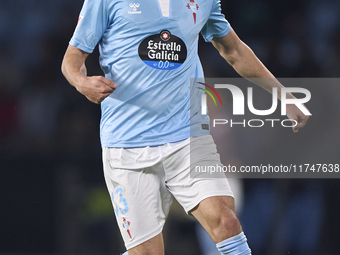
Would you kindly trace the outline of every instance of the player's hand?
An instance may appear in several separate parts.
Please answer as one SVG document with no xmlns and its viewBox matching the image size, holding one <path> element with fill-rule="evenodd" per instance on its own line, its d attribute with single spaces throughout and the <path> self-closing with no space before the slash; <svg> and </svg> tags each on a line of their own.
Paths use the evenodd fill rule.
<svg viewBox="0 0 340 255">
<path fill-rule="evenodd" d="M 107 97 L 117 88 L 117 84 L 116 84 L 112 81 L 102 76 L 86 76 L 82 81 L 76 88 L 82 94 L 90 101 L 94 103 L 99 104 Z"/>
<path fill-rule="evenodd" d="M 287 105 L 286 109 L 288 118 L 296 121 L 297 123 L 298 124 L 294 127 L 293 128 L 293 132 L 297 133 L 301 127 L 302 129 L 306 124 L 310 116 L 309 115 L 305 115 L 296 105 L 290 104 L 291 105 Z M 294 125 L 296 124 L 293 120 L 292 123 Z"/>
</svg>

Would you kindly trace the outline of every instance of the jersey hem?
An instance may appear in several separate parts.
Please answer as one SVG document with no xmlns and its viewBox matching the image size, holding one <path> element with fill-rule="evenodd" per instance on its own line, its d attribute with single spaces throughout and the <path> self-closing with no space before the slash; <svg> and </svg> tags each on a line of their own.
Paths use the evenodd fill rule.
<svg viewBox="0 0 340 255">
<path fill-rule="evenodd" d="M 191 137 L 189 136 L 191 135 L 185 135 L 183 136 L 179 136 L 173 139 L 170 139 L 158 141 L 153 140 L 151 141 L 147 141 L 132 143 L 133 142 L 123 143 L 110 143 L 102 142 L 102 148 L 106 147 L 107 148 L 137 148 L 151 146 L 160 146 L 169 143 L 177 142 L 185 140 Z"/>
</svg>

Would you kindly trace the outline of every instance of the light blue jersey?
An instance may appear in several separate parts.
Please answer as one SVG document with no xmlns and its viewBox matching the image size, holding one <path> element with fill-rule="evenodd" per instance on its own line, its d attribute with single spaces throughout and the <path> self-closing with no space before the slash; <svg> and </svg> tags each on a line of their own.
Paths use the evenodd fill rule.
<svg viewBox="0 0 340 255">
<path fill-rule="evenodd" d="M 224 37 L 230 30 L 230 26 L 221 13 L 219 0 L 89 0 L 85 0 L 80 16 L 78 25 L 72 38 L 70 44 L 90 54 L 99 42 L 100 58 L 100 65 L 106 77 L 118 85 L 117 89 L 102 102 L 101 135 L 101 142 L 103 147 L 120 147 L 124 148 L 154 146 L 209 134 L 209 117 L 201 114 L 201 98 L 202 90 L 197 89 L 198 85 L 193 78 L 203 78 L 203 71 L 198 55 L 198 39 L 200 31 L 206 41 L 210 41 L 214 37 Z"/>
</svg>

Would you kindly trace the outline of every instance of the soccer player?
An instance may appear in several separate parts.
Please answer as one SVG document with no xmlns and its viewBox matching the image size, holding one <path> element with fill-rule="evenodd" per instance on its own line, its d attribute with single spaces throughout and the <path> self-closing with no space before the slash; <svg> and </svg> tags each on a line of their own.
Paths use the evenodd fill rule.
<svg viewBox="0 0 340 255">
<path fill-rule="evenodd" d="M 112 201 L 117 221 L 129 255 L 164 255 L 162 231 L 173 197 L 177 199 L 186 212 L 194 216 L 211 236 L 221 254 L 242 255 L 251 254 L 247 241 L 234 210 L 234 199 L 227 178 L 190 178 L 190 164 L 221 164 L 215 145 L 209 133 L 209 117 L 200 113 L 201 90 L 197 89 L 200 85 L 194 79 L 203 78 L 203 71 L 197 52 L 199 32 L 207 42 L 212 42 L 223 58 L 244 78 L 272 78 L 258 85 L 271 92 L 273 87 L 282 88 L 282 86 L 257 58 L 249 47 L 240 40 L 221 12 L 219 0 L 160 0 L 131 2 L 126 0 L 85 0 L 76 29 L 63 60 L 62 71 L 67 80 L 90 101 L 101 105 L 102 113 L 100 128 L 103 152 L 104 175 Z M 105 78 L 100 76 L 87 76 L 85 60 L 99 42 L 100 65 L 105 74 Z M 288 117 L 297 121 L 298 125 L 293 128 L 295 132 L 304 126 L 308 118 L 295 105 L 288 105 L 287 110 Z M 196 156 L 190 159 L 190 155 Z"/>
</svg>

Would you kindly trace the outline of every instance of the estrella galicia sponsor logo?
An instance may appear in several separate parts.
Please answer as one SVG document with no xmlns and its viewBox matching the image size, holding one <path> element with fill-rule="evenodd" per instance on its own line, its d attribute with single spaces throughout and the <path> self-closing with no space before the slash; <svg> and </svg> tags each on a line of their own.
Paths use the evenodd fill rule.
<svg viewBox="0 0 340 255">
<path fill-rule="evenodd" d="M 183 64 L 187 57 L 187 49 L 185 44 L 180 38 L 176 36 L 171 34 L 168 30 L 164 30 L 157 34 L 153 35 L 146 38 L 140 43 L 138 50 L 139 55 L 142 61 L 149 66 L 156 69 L 167 70 L 171 70 L 179 67 Z"/>
</svg>

